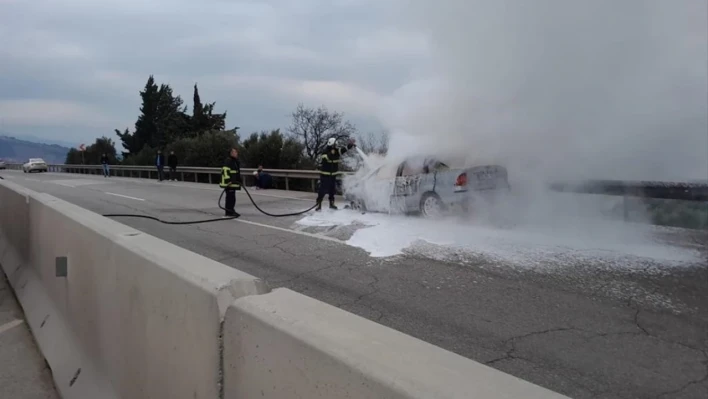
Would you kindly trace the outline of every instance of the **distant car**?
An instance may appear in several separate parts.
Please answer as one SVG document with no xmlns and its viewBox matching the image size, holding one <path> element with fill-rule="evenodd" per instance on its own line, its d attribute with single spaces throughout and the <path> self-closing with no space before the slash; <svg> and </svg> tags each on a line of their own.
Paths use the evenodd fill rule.
<svg viewBox="0 0 708 399">
<path fill-rule="evenodd" d="M 466 212 L 475 201 L 475 195 L 482 193 L 508 192 L 510 188 L 506 167 L 496 165 L 484 165 L 460 168 L 453 168 L 435 158 L 425 157 L 412 157 L 397 165 L 385 164 L 359 176 L 348 176 L 344 186 L 344 197 L 351 208 L 371 211 L 386 212 L 419 213 L 426 217 L 436 217 L 446 210 L 456 206 Z"/>
<path fill-rule="evenodd" d="M 6 169 L 6 163 L 2 160 L 0 160 L 0 169 Z"/>
<path fill-rule="evenodd" d="M 39 172 L 48 172 L 48 167 L 46 163 L 43 159 L 39 158 L 30 158 L 27 163 L 25 163 L 22 167 L 24 173 L 30 173 L 34 171 Z"/>
</svg>

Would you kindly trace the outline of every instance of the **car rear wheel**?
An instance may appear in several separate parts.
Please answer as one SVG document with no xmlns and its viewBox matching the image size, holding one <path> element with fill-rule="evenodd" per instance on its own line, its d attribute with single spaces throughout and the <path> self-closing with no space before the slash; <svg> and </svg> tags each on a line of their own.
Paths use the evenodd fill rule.
<svg viewBox="0 0 708 399">
<path fill-rule="evenodd" d="M 445 209 L 445 207 L 439 196 L 433 192 L 428 192 L 430 193 L 425 193 L 421 199 L 420 206 L 420 212 L 424 217 L 429 218 L 436 217 L 440 216 Z"/>
</svg>

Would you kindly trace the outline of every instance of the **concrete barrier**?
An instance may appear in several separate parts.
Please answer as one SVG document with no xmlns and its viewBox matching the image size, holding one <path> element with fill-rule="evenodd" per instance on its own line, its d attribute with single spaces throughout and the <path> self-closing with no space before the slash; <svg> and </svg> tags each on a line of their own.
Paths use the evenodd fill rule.
<svg viewBox="0 0 708 399">
<path fill-rule="evenodd" d="M 0 184 L 0 248 L 2 266 L 17 294 L 39 346 L 52 369 L 56 385 L 63 398 L 219 398 L 222 387 L 222 323 L 228 304 L 240 296 L 267 292 L 265 285 L 258 279 L 53 197 L 23 189 L 3 180 Z"/>
<path fill-rule="evenodd" d="M 0 264 L 7 275 L 10 276 L 21 268 L 28 257 L 29 243 L 29 196 L 31 191 L 10 182 L 3 180 L 0 187 Z"/>
<path fill-rule="evenodd" d="M 483 398 L 564 398 L 555 393 L 316 300 L 282 288 L 271 292 L 256 278 L 46 194 L 36 193 L 5 181 L 0 181 L 0 264 L 17 295 L 41 351 L 51 368 L 57 388 L 64 399 L 82 398 L 227 399 L 254 398 Z"/>
<path fill-rule="evenodd" d="M 506 398 L 543 399 L 566 398 L 561 395 L 357 316 L 287 289 L 277 289 L 268 294 L 238 298 L 227 311 L 224 329 L 224 369 L 225 399 L 265 398 L 269 399 L 304 398 L 377 398 L 427 398 L 493 399 Z"/>
</svg>

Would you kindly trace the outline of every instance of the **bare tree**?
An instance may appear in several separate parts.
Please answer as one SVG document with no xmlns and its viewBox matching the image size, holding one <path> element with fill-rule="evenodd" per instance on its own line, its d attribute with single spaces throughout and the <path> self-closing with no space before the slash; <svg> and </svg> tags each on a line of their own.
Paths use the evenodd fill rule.
<svg viewBox="0 0 708 399">
<path fill-rule="evenodd" d="M 334 112 L 330 112 L 324 105 L 316 109 L 310 108 L 306 108 L 303 104 L 299 104 L 297 108 L 292 114 L 292 123 L 288 130 L 293 135 L 299 138 L 302 142 L 304 146 L 306 155 L 310 160 L 315 161 L 325 148 L 327 140 L 332 137 L 339 139 L 346 139 L 353 135 L 356 131 L 355 126 L 348 121 L 344 120 L 342 113 Z"/>
<path fill-rule="evenodd" d="M 387 131 L 384 130 L 378 133 L 369 132 L 357 134 L 357 145 L 365 154 L 374 154 L 385 155 L 388 150 L 388 146 L 389 136 Z"/>
</svg>

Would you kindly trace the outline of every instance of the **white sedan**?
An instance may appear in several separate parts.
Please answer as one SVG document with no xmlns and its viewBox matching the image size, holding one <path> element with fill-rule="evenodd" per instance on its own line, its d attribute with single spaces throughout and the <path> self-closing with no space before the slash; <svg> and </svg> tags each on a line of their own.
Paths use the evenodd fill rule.
<svg viewBox="0 0 708 399">
<path fill-rule="evenodd" d="M 48 167 L 46 163 L 43 159 L 39 158 L 30 158 L 27 163 L 25 163 L 22 167 L 24 173 L 29 173 L 34 171 L 41 172 L 48 172 Z"/>
<path fill-rule="evenodd" d="M 384 159 L 378 167 L 366 167 L 356 174 L 344 177 L 344 197 L 351 208 L 379 212 L 418 213 L 426 217 L 437 217 L 446 209 L 459 208 L 466 211 L 483 197 L 494 200 L 497 195 L 504 195 L 510 191 L 507 169 L 499 165 L 480 165 L 462 166 L 466 163 L 458 161 L 458 166 L 450 166 L 434 157 L 426 156 L 414 156 L 395 162 L 390 159 Z"/>
</svg>

